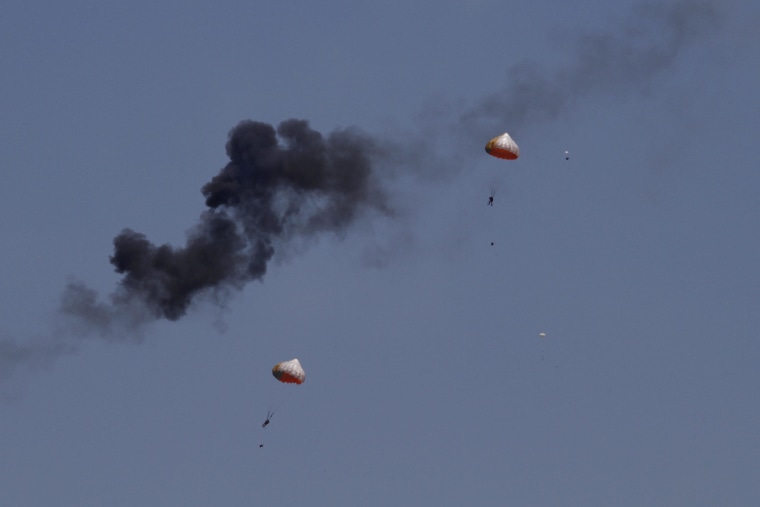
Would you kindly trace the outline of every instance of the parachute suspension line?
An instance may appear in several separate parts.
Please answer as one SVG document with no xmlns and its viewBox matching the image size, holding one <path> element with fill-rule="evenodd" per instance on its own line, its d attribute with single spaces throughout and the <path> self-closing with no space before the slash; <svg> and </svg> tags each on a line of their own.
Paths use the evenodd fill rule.
<svg viewBox="0 0 760 507">
<path fill-rule="evenodd" d="M 291 359 L 293 360 L 277 363 L 272 369 L 272 374 L 278 382 L 270 383 L 268 390 L 267 421 L 288 401 L 293 394 L 294 388 L 283 384 L 292 384 L 301 385 L 305 380 L 305 373 L 298 359 Z"/>
<path fill-rule="evenodd" d="M 269 386 L 267 392 L 267 413 L 272 414 L 278 410 L 282 406 L 283 400 L 283 393 L 280 391 L 279 386 L 271 382 L 268 382 Z"/>
</svg>

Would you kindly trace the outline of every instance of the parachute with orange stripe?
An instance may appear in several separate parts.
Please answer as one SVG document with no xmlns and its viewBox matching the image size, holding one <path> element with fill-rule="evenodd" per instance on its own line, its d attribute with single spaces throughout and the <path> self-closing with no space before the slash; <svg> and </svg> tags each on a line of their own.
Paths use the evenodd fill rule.
<svg viewBox="0 0 760 507">
<path fill-rule="evenodd" d="M 488 142 L 485 147 L 485 151 L 490 155 L 500 159 L 513 160 L 517 159 L 519 156 L 519 147 L 507 132 L 502 135 L 495 137 Z"/>
<path fill-rule="evenodd" d="M 296 358 L 288 361 L 277 363 L 272 369 L 273 376 L 280 382 L 287 383 L 302 384 L 305 380 L 305 373 L 298 359 Z"/>
</svg>

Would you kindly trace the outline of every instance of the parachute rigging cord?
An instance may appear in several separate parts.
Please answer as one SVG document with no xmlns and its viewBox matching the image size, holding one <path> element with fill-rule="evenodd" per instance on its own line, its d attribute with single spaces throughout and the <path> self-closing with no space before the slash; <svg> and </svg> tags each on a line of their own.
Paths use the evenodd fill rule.
<svg viewBox="0 0 760 507">
<path fill-rule="evenodd" d="M 266 427 L 270 422 L 271 418 L 272 418 L 276 411 L 277 410 L 269 410 L 268 409 L 266 418 L 263 424 L 262 423 L 262 428 L 266 428 Z"/>
<path fill-rule="evenodd" d="M 305 380 L 305 373 L 298 359 L 296 358 L 288 361 L 277 363 L 272 369 L 272 374 L 279 383 L 301 385 Z M 266 418 L 261 427 L 266 428 L 270 423 L 273 416 L 279 408 L 283 405 L 285 401 L 283 397 L 290 394 L 293 388 L 285 388 L 286 393 L 282 391 L 282 387 L 278 385 L 270 385 L 270 393 Z"/>
</svg>

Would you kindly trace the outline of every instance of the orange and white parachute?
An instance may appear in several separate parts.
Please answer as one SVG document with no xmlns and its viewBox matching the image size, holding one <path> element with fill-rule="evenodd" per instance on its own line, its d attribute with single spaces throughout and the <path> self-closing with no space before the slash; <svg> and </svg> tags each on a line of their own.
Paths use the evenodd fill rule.
<svg viewBox="0 0 760 507">
<path fill-rule="evenodd" d="M 273 376 L 279 381 L 285 383 L 289 383 L 302 384 L 305 380 L 305 373 L 298 359 L 296 358 L 288 361 L 277 363 L 272 369 Z"/>
<path fill-rule="evenodd" d="M 495 137 L 488 142 L 485 147 L 485 151 L 490 155 L 500 159 L 513 160 L 519 158 L 519 147 L 507 132 L 502 135 Z"/>
</svg>

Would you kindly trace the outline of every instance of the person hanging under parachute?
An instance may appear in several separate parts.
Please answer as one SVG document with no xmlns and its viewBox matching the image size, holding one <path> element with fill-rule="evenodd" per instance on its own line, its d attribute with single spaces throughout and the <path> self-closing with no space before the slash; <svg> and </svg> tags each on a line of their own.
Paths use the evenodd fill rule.
<svg viewBox="0 0 760 507">
<path fill-rule="evenodd" d="M 305 380 L 305 373 L 298 359 L 296 358 L 288 361 L 277 363 L 272 369 L 272 374 L 280 383 L 293 384 L 301 385 Z M 273 416 L 276 410 L 268 410 L 266 418 L 261 428 L 265 428 L 270 424 L 272 416 Z"/>
<path fill-rule="evenodd" d="M 519 147 L 507 132 L 488 141 L 485 147 L 485 151 L 493 157 L 505 160 L 516 160 L 519 156 Z M 493 206 L 496 189 L 492 187 L 487 203 L 489 206 Z"/>
<path fill-rule="evenodd" d="M 269 411 L 268 409 L 266 419 L 262 425 L 262 428 L 266 428 L 267 425 L 270 424 L 270 420 L 274 414 L 276 412 L 274 411 Z"/>
</svg>

